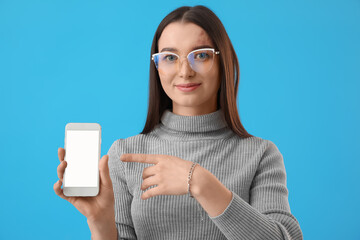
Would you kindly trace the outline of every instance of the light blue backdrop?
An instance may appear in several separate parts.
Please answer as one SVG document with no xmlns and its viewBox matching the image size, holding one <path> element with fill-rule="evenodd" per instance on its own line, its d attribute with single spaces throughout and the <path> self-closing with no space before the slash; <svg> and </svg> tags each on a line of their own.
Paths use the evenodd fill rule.
<svg viewBox="0 0 360 240">
<path fill-rule="evenodd" d="M 102 125 L 102 155 L 106 154 L 112 143 L 117 139 L 137 135 L 143 128 L 147 112 L 150 47 L 155 30 L 165 15 L 179 6 L 204 4 L 215 12 L 224 24 L 239 58 L 241 73 L 238 106 L 243 124 L 251 134 L 273 141 L 284 156 L 291 211 L 300 222 L 305 239 L 360 239 L 359 221 L 360 209 L 360 156 L 359 152 L 360 114 L 359 104 L 360 76 L 360 0 L 252 1 L 142 1 L 33 1 L 0 0 L 0 81 L 1 123 L 0 224 L 0 239 L 90 239 L 90 232 L 85 218 L 69 203 L 54 194 L 53 185 L 57 180 L 56 168 L 58 164 L 57 149 L 63 146 L 65 125 L 69 122 L 96 122 Z"/>
</svg>

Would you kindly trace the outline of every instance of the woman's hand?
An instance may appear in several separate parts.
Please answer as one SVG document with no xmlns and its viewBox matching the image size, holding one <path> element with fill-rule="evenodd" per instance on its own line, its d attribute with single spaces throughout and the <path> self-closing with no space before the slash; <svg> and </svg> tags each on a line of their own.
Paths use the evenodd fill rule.
<svg viewBox="0 0 360 240">
<path fill-rule="evenodd" d="M 94 197 L 68 197 L 63 194 L 62 185 L 63 177 L 64 173 L 67 163 L 64 159 L 65 153 L 65 149 L 59 147 L 58 152 L 58 156 L 60 163 L 57 168 L 57 173 L 60 180 L 54 184 L 54 190 L 57 195 L 64 199 L 68 201 L 78 209 L 89 221 L 94 222 L 99 222 L 103 219 L 105 221 L 115 221 L 114 204 L 114 197 L 113 188 L 111 180 L 109 173 L 108 162 L 108 155 L 104 155 L 101 159 L 99 163 L 100 177 L 100 185 L 99 194 Z"/>
<path fill-rule="evenodd" d="M 183 195 L 188 193 L 188 176 L 193 162 L 189 161 L 173 156 L 169 155 L 151 154 L 122 154 L 120 158 L 123 162 L 136 162 L 154 164 L 156 165 L 145 168 L 142 175 L 143 181 L 141 186 L 141 190 L 145 190 L 153 185 L 157 185 L 157 186 L 148 190 L 142 194 L 141 198 L 144 200 L 154 196 L 161 195 Z M 197 167 L 201 166 L 197 166 L 194 170 L 195 171 Z"/>
<path fill-rule="evenodd" d="M 124 162 L 135 162 L 152 164 L 156 165 L 148 167 L 143 170 L 143 182 L 141 186 L 141 190 L 145 190 L 151 186 L 157 185 L 157 187 L 152 188 L 143 193 L 141 197 L 144 200 L 157 195 L 182 195 L 188 193 L 188 176 L 193 162 L 169 155 L 149 154 L 124 154 L 119 158 Z M 223 212 L 229 204 L 232 198 L 232 192 L 223 185 L 214 175 L 204 168 L 199 165 L 193 169 L 193 173 L 191 178 L 190 189 L 191 192 L 194 197 L 208 214 L 211 217 L 217 216 Z"/>
</svg>

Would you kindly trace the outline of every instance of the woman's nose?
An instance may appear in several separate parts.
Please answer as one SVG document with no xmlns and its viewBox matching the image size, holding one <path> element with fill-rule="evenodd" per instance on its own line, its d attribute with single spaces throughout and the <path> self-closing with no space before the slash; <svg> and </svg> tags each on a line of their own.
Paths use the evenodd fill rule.
<svg viewBox="0 0 360 240">
<path fill-rule="evenodd" d="M 180 76 L 185 78 L 191 76 L 195 74 L 195 72 L 191 67 L 188 61 L 188 59 L 183 59 L 183 60 L 179 62 L 179 69 L 180 67 L 179 74 Z"/>
</svg>

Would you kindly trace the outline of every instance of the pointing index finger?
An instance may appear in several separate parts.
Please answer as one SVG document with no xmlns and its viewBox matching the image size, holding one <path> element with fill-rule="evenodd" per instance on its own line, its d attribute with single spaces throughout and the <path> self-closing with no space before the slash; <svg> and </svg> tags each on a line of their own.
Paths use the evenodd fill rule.
<svg viewBox="0 0 360 240">
<path fill-rule="evenodd" d="M 122 154 L 120 158 L 121 161 L 126 162 L 137 162 L 142 163 L 157 164 L 159 161 L 159 155 L 155 154 Z"/>
</svg>

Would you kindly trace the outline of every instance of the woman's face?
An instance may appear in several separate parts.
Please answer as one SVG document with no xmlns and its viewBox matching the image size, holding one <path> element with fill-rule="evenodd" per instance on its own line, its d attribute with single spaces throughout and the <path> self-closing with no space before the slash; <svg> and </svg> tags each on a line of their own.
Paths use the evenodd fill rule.
<svg viewBox="0 0 360 240">
<path fill-rule="evenodd" d="M 213 48 L 217 50 L 206 32 L 202 28 L 195 24 L 191 23 L 187 23 L 173 22 L 166 26 L 162 33 L 158 42 L 158 48 L 160 53 L 164 48 L 171 48 L 175 50 L 170 51 L 180 56 L 180 61 L 178 70 L 170 74 L 162 71 L 158 71 L 161 83 L 162 86 L 165 92 L 172 101 L 173 105 L 173 113 L 186 116 L 207 114 L 216 111 L 217 107 L 217 93 L 220 86 L 219 63 L 219 55 L 214 55 L 214 62 L 210 70 L 205 73 L 199 73 L 194 71 L 190 66 L 186 58 L 188 53 L 196 49 L 205 48 Z M 186 84 L 189 83 L 199 83 L 200 85 L 195 90 L 188 92 L 182 91 L 176 86 L 180 84 Z"/>
</svg>

